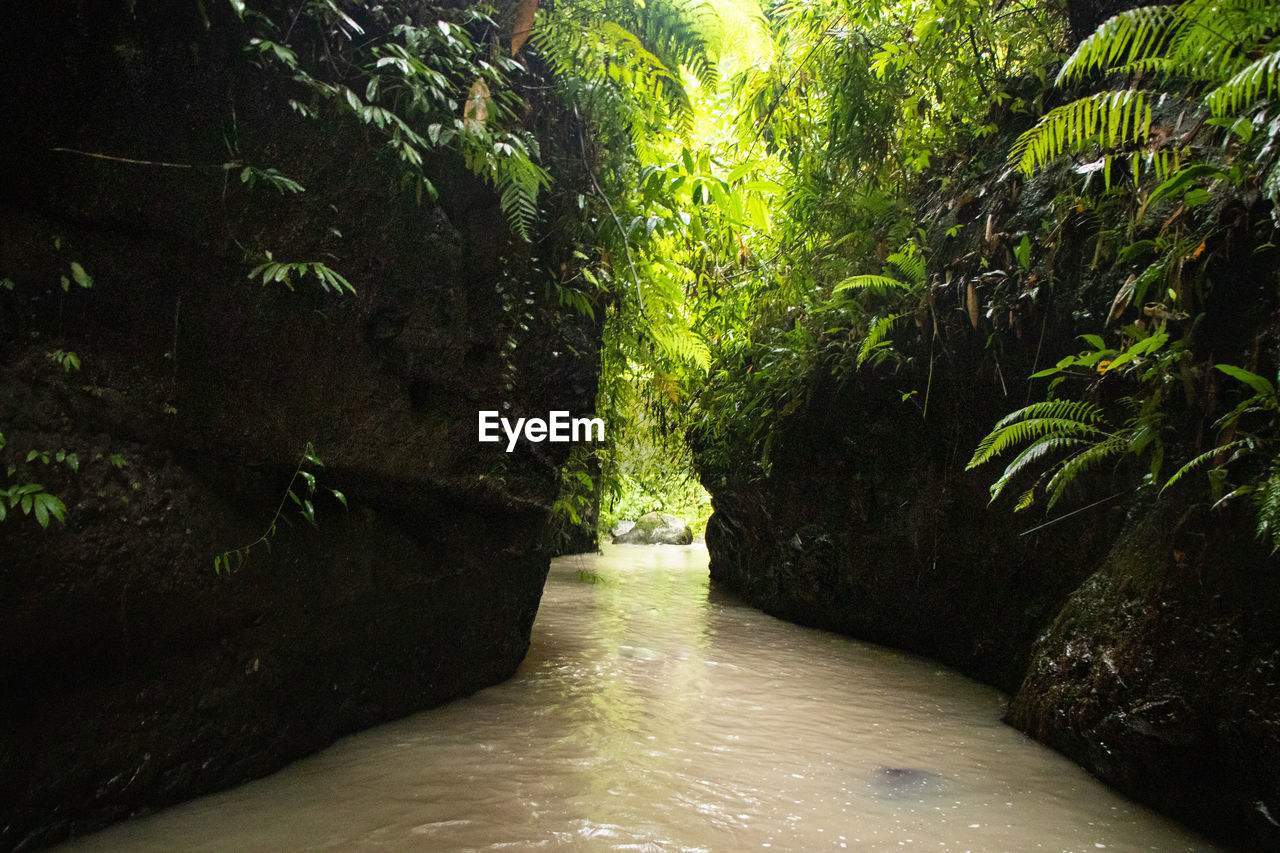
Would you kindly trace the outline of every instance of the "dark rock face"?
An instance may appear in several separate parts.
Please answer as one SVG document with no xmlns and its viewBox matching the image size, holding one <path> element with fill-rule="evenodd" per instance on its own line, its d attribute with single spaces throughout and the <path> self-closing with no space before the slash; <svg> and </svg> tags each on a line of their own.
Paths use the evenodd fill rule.
<svg viewBox="0 0 1280 853">
<path fill-rule="evenodd" d="M 214 24 L 207 31 L 195 3 L 178 10 L 140 0 L 137 4 L 42 3 L 0 38 L 0 90 L 9 128 L 0 140 L 0 275 L 16 285 L 0 292 L 0 426 L 7 462 L 66 501 L 68 520 L 45 531 L 13 514 L 0 528 L 0 849 L 35 846 L 266 773 L 351 731 L 462 695 L 507 677 L 524 657 L 548 565 L 547 518 L 567 445 L 525 444 L 509 455 L 476 441 L 477 409 L 590 412 L 595 392 L 597 331 L 545 302 L 544 276 L 555 241 L 532 245 L 511 238 L 493 193 L 459 167 L 442 160 L 433 175 L 442 201 L 419 205 L 365 131 L 336 121 L 304 121 L 291 114 L 279 83 L 247 65 L 226 4 L 205 4 Z M 237 572 L 214 575 L 213 555 L 254 541 L 270 523 L 308 441 L 324 461 L 319 484 L 346 493 L 349 511 L 319 490 L 315 531 L 287 507 L 270 550 L 258 545 Z M 339 298 L 303 278 L 290 290 L 249 280 L 242 246 L 273 249 L 280 260 L 324 259 L 359 291 Z M 69 148 L 161 163 L 223 164 L 232 134 L 244 159 L 275 168 L 308 187 L 301 196 L 243 187 L 235 172 L 130 164 L 51 150 Z M 81 466 L 22 464 L 28 449 L 74 452 Z M 91 289 L 58 286 L 73 260 L 95 278 Z M 83 367 L 69 373 L 46 356 L 53 350 L 77 352 Z"/>
<path fill-rule="evenodd" d="M 1011 692 L 1021 682 L 1035 638 L 1065 599 L 1105 554 L 1124 511 L 1105 505 L 1074 523 L 1061 523 L 1029 536 L 1020 535 L 1037 523 L 989 507 L 985 472 L 964 472 L 970 451 L 1000 415 L 1004 397 L 999 382 L 975 369 L 972 353 L 957 352 L 957 362 L 936 364 L 928 420 L 906 403 L 894 378 L 860 374 L 842 385 L 830 379 L 817 381 L 808 403 L 787 420 L 775 438 L 772 474 L 764 478 L 748 464 L 729 471 L 702 469 L 703 483 L 712 494 L 714 511 L 706 532 L 712 576 L 773 615 L 929 655 Z M 1005 376 L 1016 369 L 1017 353 L 1009 351 Z"/>
<path fill-rule="evenodd" d="M 1094 575 L 1072 595 L 1035 648 L 1033 664 L 1010 707 L 1008 720 L 1092 769 L 1102 779 L 1181 816 L 1194 816 L 1211 833 L 1262 849 L 1280 848 L 1280 688 L 1280 580 L 1273 571 L 1258 572 L 1268 561 L 1246 518 L 1225 518 L 1210 526 L 1203 518 L 1179 526 L 1175 512 L 1161 507 L 1129 531 Z"/>
<path fill-rule="evenodd" d="M 1127 271 L 1081 264 L 1088 232 L 1064 227 L 1056 261 L 1028 270 L 1042 281 L 1055 277 L 1053 299 L 1023 290 L 1004 316 L 980 318 L 976 331 L 964 320 L 963 281 L 986 287 L 972 258 L 1008 256 L 1007 236 L 1034 232 L 1056 190 L 1052 174 L 1023 184 L 983 177 L 964 204 L 925 202 L 918 220 L 934 223 L 934 261 L 946 274 L 928 296 L 939 326 L 931 343 L 927 317 L 894 342 L 910 358 L 894 370 L 854 370 L 847 362 L 819 363 L 796 394 L 800 403 L 774 429 L 770 468 L 694 434 L 694 455 L 715 510 L 706 528 L 712 578 L 773 615 L 929 655 L 1016 695 L 1009 720 L 1132 796 L 1232 844 L 1265 850 L 1280 848 L 1280 719 L 1276 673 L 1280 668 L 1280 561 L 1259 546 L 1243 505 L 1240 518 L 1187 510 L 1197 499 L 1167 495 L 1155 510 L 1133 490 L 1143 472 L 1120 467 L 1078 480 L 1049 525 L 1042 513 L 1013 514 L 1008 500 L 988 508 L 988 487 L 1001 468 L 964 470 L 975 447 L 1001 417 L 1044 394 L 1043 385 L 1028 385 L 1030 374 L 1079 348 L 1077 317 L 1105 318 Z M 1275 370 L 1275 255 L 1252 249 L 1267 240 L 1270 211 L 1241 205 L 1239 229 L 1207 274 L 1210 297 L 1201 345 L 1222 363 L 1256 364 L 1261 374 Z M 1211 440 L 1213 417 L 1171 407 L 1167 441 Z M 940 237 L 944 228 L 989 223 L 982 243 Z M 1103 379 L 1099 396 L 1126 394 L 1124 386 Z"/>
<path fill-rule="evenodd" d="M 651 512 L 642 516 L 627 530 L 613 537 L 614 544 L 660 544 L 687 545 L 693 541 L 692 531 L 687 522 L 669 513 Z"/>
<path fill-rule="evenodd" d="M 986 479 L 962 467 L 982 434 L 983 411 L 999 398 L 979 383 L 937 382 L 933 394 L 946 396 L 945 416 L 930 425 L 902 406 L 897 391 L 860 376 L 843 390 L 821 385 L 776 438 L 773 474 L 756 479 L 703 470 L 715 509 L 706 529 L 712 578 L 773 615 L 928 655 L 1015 694 L 1009 722 L 1066 754 L 1117 788 L 1199 829 L 1247 849 L 1278 849 L 1280 828 L 1270 820 L 1280 812 L 1280 577 L 1247 518 L 1191 517 L 1177 527 L 1177 515 L 1115 500 L 1026 535 L 1039 522 L 986 506 Z M 1093 485 L 1081 505 L 1108 495 Z"/>
</svg>

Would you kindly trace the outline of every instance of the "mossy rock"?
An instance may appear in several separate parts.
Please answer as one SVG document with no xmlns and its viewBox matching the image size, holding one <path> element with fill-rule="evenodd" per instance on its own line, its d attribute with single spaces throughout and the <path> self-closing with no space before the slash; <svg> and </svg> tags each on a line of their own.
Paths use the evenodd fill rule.
<svg viewBox="0 0 1280 853">
<path fill-rule="evenodd" d="M 613 537 L 614 544 L 661 544 L 684 545 L 691 544 L 693 540 L 692 530 L 686 521 L 669 513 L 651 512 L 639 518 L 631 529 Z"/>
</svg>

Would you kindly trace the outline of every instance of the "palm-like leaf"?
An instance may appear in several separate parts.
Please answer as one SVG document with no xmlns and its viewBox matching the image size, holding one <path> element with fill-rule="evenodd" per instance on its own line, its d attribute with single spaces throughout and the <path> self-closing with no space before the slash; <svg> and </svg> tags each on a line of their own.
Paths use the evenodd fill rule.
<svg viewBox="0 0 1280 853">
<path fill-rule="evenodd" d="M 1108 19 L 1076 48 L 1057 76 L 1058 85 L 1078 81 L 1095 72 L 1152 73 L 1165 82 L 1194 83 L 1203 93 L 1203 103 L 1216 117 L 1239 116 L 1280 91 L 1280 4 L 1270 0 L 1189 0 L 1177 7 L 1155 6 L 1132 9 Z M 1063 153 L 1082 152 L 1094 144 L 1109 152 L 1124 144 L 1142 145 L 1150 133 L 1152 93 L 1132 87 L 1095 93 L 1053 110 L 1019 138 L 1010 153 L 1010 163 L 1028 175 Z"/>
<path fill-rule="evenodd" d="M 905 313 L 896 313 L 877 318 L 871 324 L 860 346 L 856 362 L 859 367 L 863 364 L 876 348 L 888 340 L 889 334 L 897 323 L 908 315 Z"/>
<path fill-rule="evenodd" d="M 866 274 L 849 277 L 836 284 L 832 291 L 833 295 L 849 290 L 866 290 L 876 292 L 885 292 L 896 289 L 906 289 L 910 287 L 904 282 L 887 276 Z"/>
<path fill-rule="evenodd" d="M 1113 149 L 1121 143 L 1142 144 L 1150 132 L 1152 116 L 1148 93 L 1133 88 L 1095 93 L 1050 111 L 1032 128 L 1019 137 L 1010 152 L 1010 161 L 1027 176 L 1064 153 L 1084 151 L 1091 144 Z"/>
</svg>

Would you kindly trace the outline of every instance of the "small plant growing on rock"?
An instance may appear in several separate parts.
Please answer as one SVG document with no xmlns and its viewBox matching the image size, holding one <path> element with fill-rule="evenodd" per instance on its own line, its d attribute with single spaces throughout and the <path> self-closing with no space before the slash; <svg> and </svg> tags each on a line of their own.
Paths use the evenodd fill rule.
<svg viewBox="0 0 1280 853">
<path fill-rule="evenodd" d="M 225 551 L 214 557 L 214 571 L 218 574 L 224 572 L 230 573 L 242 567 L 253 549 L 261 545 L 269 551 L 281 520 L 288 522 L 284 512 L 290 500 L 296 505 L 298 514 L 312 526 L 317 526 L 313 501 L 317 488 L 317 478 L 307 467 L 321 468 L 325 465 L 317 455 L 311 442 L 307 442 L 286 490 L 271 520 L 260 537 L 245 545 Z M 346 508 L 347 500 L 343 493 L 335 489 L 325 489 Z M 298 486 L 300 480 L 303 486 Z"/>
</svg>

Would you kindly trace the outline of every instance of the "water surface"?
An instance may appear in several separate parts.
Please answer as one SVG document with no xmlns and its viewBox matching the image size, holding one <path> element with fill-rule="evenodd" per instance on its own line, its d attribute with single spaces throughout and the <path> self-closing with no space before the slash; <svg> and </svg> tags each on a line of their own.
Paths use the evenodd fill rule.
<svg viewBox="0 0 1280 853">
<path fill-rule="evenodd" d="M 109 829 L 67 849 L 108 851 L 493 850 L 575 849 L 660 851 L 815 850 L 1075 851 L 1211 850 L 1180 827 L 1115 794 L 1072 763 L 1000 723 L 1005 696 L 931 662 L 770 618 L 709 587 L 702 546 L 605 546 L 604 556 L 558 558 L 552 567 L 528 658 L 512 680 L 462 700 L 349 738 L 268 778 Z M 583 582 L 581 572 L 595 572 L 601 582 Z"/>
</svg>

